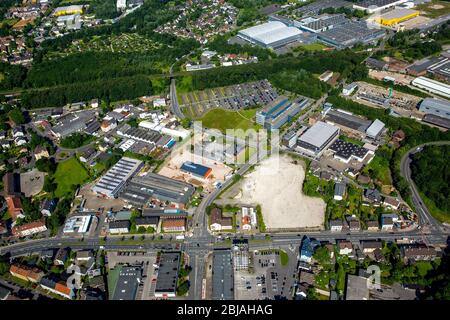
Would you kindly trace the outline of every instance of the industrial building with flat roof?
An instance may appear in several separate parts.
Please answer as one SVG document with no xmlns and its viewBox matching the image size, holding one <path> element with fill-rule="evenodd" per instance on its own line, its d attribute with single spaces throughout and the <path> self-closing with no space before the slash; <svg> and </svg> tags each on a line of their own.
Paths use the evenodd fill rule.
<svg viewBox="0 0 450 320">
<path fill-rule="evenodd" d="M 279 128 L 289 121 L 293 117 L 301 111 L 305 107 L 306 107 L 310 100 L 306 98 L 300 98 L 295 101 L 290 101 L 287 97 L 281 96 L 269 104 L 262 110 L 258 111 L 256 114 L 256 122 L 264 127 L 269 130 L 274 130 Z"/>
<path fill-rule="evenodd" d="M 211 173 L 212 169 L 208 167 L 195 163 L 188 161 L 183 163 L 180 169 L 182 171 L 193 175 L 199 178 L 203 179 L 207 179 Z"/>
<path fill-rule="evenodd" d="M 332 125 L 321 121 L 319 121 L 312 126 L 302 135 L 298 139 L 297 143 L 300 148 L 318 155 L 324 150 L 326 146 L 333 142 L 338 136 L 340 131 L 338 127 Z"/>
<path fill-rule="evenodd" d="M 444 100 L 431 98 L 426 98 L 420 103 L 419 107 L 419 111 L 423 112 L 427 114 L 431 114 L 436 116 L 441 117 L 448 119 L 450 119 L 450 102 Z"/>
<path fill-rule="evenodd" d="M 181 260 L 181 252 L 162 252 L 159 257 L 159 264 L 155 291 L 155 297 L 176 297 L 177 283 Z"/>
<path fill-rule="evenodd" d="M 242 30 L 238 32 L 238 37 L 239 37 L 249 42 L 266 48 L 270 48 L 274 49 L 282 47 L 290 43 L 297 41 L 302 33 L 300 30 L 294 27 L 288 27 L 283 23 L 279 21 L 270 21 L 265 23 Z"/>
<path fill-rule="evenodd" d="M 450 85 L 434 80 L 424 77 L 418 77 L 413 80 L 412 83 L 415 86 L 428 91 L 445 97 L 450 98 Z"/>
<path fill-rule="evenodd" d="M 142 216 L 145 217 L 151 217 L 168 218 L 166 219 L 173 218 L 186 218 L 188 214 L 187 213 L 186 211 L 179 209 L 174 208 L 166 209 L 145 208 L 142 211 Z"/>
<path fill-rule="evenodd" d="M 409 9 L 405 8 L 397 8 L 382 15 L 376 18 L 377 22 L 385 26 L 392 26 L 394 25 L 415 17 L 419 15 L 419 11 Z"/>
<path fill-rule="evenodd" d="M 346 163 L 347 163 L 353 158 L 361 162 L 364 160 L 369 153 L 369 150 L 360 146 L 339 139 L 334 141 L 329 148 L 330 151 L 334 152 L 334 157 Z"/>
<path fill-rule="evenodd" d="M 366 133 L 368 137 L 375 139 L 383 132 L 385 125 L 383 122 L 377 119 L 367 128 Z"/>
<path fill-rule="evenodd" d="M 364 133 L 365 133 L 368 127 L 370 126 L 371 122 L 362 118 L 345 111 L 338 110 L 332 109 L 327 113 L 325 118 L 326 122 L 347 128 Z"/>
<path fill-rule="evenodd" d="M 213 251 L 213 259 L 212 282 L 212 300 L 234 300 L 234 281 L 233 274 L 232 257 L 230 249 L 217 249 Z"/>
<path fill-rule="evenodd" d="M 184 206 L 190 199 L 195 190 L 193 186 L 187 183 L 166 177 L 155 173 L 150 172 L 143 176 L 135 176 L 129 181 L 120 194 L 120 198 L 138 207 L 145 207 L 152 199 L 156 199 L 162 202 L 168 201 L 172 203 Z"/>
<path fill-rule="evenodd" d="M 342 14 L 335 15 L 328 15 L 317 18 L 308 18 L 303 21 L 307 22 L 303 24 L 301 20 L 300 28 L 306 31 L 316 33 L 320 32 L 325 31 L 334 27 L 335 26 L 348 22 L 348 19 Z"/>
<path fill-rule="evenodd" d="M 137 172 L 141 169 L 143 163 L 142 161 L 126 157 L 122 157 L 113 167 L 108 170 L 106 174 L 102 176 L 92 189 L 95 192 L 103 195 L 110 198 L 116 198 L 129 179 Z"/>
<path fill-rule="evenodd" d="M 112 299 L 113 300 L 136 300 L 137 290 L 142 278 L 142 268 L 139 266 L 125 266 L 121 268 L 117 282 Z"/>
<path fill-rule="evenodd" d="M 333 46 L 337 48 L 346 48 L 351 47 L 359 43 L 366 44 L 373 43 L 384 37 L 385 31 L 381 29 L 373 29 L 368 27 L 366 22 L 362 21 L 356 21 L 350 20 L 346 23 L 337 25 L 332 28 L 322 32 L 318 33 L 318 39 L 324 43 Z"/>
<path fill-rule="evenodd" d="M 389 8 L 394 7 L 403 3 L 410 1 L 411 0 L 363 0 L 363 1 L 353 4 L 353 9 L 363 10 L 370 14 L 377 12 L 380 12 Z"/>
</svg>

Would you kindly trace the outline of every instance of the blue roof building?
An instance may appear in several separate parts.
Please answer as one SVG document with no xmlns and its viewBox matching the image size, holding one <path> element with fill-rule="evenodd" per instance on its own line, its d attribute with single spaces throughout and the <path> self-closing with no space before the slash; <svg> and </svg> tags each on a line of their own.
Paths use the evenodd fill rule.
<svg viewBox="0 0 450 320">
<path fill-rule="evenodd" d="M 312 257 L 317 247 L 320 246 L 320 242 L 314 239 L 312 239 L 306 236 L 304 236 L 300 247 L 300 261 L 310 263 L 312 259 Z"/>
<path fill-rule="evenodd" d="M 212 171 L 212 169 L 208 167 L 188 161 L 184 163 L 183 164 L 180 169 L 184 171 L 200 178 L 204 179 L 208 177 Z"/>
</svg>

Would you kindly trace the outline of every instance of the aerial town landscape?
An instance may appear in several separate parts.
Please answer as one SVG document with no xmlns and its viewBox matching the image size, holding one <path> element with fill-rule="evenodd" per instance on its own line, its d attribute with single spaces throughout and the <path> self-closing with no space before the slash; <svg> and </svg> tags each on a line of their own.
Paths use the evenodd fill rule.
<svg viewBox="0 0 450 320">
<path fill-rule="evenodd" d="M 0 13 L 0 300 L 450 300 L 450 33 L 450 1 L 437 0 L 1 0 Z"/>
</svg>

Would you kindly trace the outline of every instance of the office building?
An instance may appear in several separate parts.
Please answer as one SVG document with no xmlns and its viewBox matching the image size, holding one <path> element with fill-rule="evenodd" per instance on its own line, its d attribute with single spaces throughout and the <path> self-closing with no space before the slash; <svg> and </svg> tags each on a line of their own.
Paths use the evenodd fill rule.
<svg viewBox="0 0 450 320">
<path fill-rule="evenodd" d="M 302 135 L 298 139 L 297 145 L 301 149 L 307 152 L 315 155 L 319 155 L 322 151 L 338 137 L 340 131 L 338 127 L 332 125 L 324 122 L 319 121 L 312 126 Z"/>
</svg>

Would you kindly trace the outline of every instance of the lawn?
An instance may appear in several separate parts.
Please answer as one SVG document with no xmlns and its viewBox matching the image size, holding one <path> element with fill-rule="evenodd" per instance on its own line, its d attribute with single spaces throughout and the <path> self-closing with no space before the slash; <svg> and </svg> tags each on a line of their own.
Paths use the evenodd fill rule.
<svg viewBox="0 0 450 320">
<path fill-rule="evenodd" d="M 109 270 L 107 277 L 109 298 L 112 298 L 115 288 L 117 284 L 121 268 L 120 266 L 117 266 L 113 269 Z"/>
<path fill-rule="evenodd" d="M 209 111 L 201 118 L 199 120 L 203 122 L 203 127 L 217 129 L 224 133 L 225 133 L 227 129 L 240 129 L 244 130 L 253 129 L 257 130 L 261 128 L 261 126 L 254 123 L 253 119 L 255 116 L 257 109 L 252 109 L 237 111 L 230 111 L 222 109 L 214 109 Z"/>
<path fill-rule="evenodd" d="M 380 181 L 382 185 L 392 185 L 391 172 L 390 174 L 389 164 L 387 160 L 377 155 L 375 155 L 375 156 L 369 164 L 364 168 L 363 173 L 363 174 L 368 175 L 372 178 L 373 178 Z"/>
<path fill-rule="evenodd" d="M 321 51 L 326 48 L 327 48 L 327 46 L 321 43 L 317 42 L 309 44 L 304 44 L 299 47 L 302 48 L 308 51 Z"/>
<path fill-rule="evenodd" d="M 56 171 L 54 175 L 54 178 L 57 185 L 57 188 L 55 192 L 55 195 L 60 198 L 69 194 L 73 191 L 76 186 L 85 182 L 89 177 L 87 170 L 83 166 L 76 158 L 73 157 L 65 161 L 59 163 Z"/>
<path fill-rule="evenodd" d="M 445 1 L 434 0 L 429 3 L 418 5 L 415 9 L 425 12 L 425 15 L 430 18 L 435 18 L 448 14 L 450 14 L 450 3 L 447 1 Z"/>
<path fill-rule="evenodd" d="M 344 141 L 347 142 L 360 146 L 363 146 L 364 144 L 364 142 L 342 135 L 339 138 L 339 139 Z"/>
</svg>

